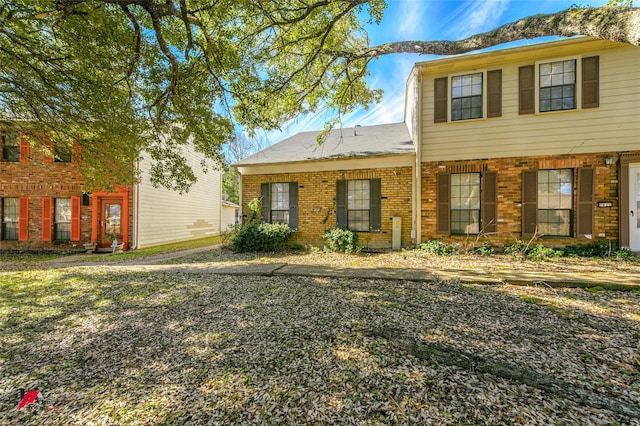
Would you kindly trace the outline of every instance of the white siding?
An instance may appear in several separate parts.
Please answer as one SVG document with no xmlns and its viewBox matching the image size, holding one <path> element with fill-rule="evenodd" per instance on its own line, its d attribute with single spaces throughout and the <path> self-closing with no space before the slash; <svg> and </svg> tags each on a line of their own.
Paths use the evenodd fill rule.
<svg viewBox="0 0 640 426">
<path fill-rule="evenodd" d="M 418 83 L 418 76 L 419 68 L 414 67 L 406 83 L 405 108 L 404 120 L 406 124 L 412 140 L 416 143 L 417 126 L 419 125 L 419 118 L 417 115 Z"/>
<path fill-rule="evenodd" d="M 538 59 L 533 51 L 528 59 L 520 56 L 516 61 L 508 62 L 509 54 L 503 51 L 498 64 L 487 58 L 489 69 L 502 69 L 502 117 L 433 124 L 434 99 L 433 94 L 434 78 L 448 76 L 447 72 L 439 71 L 425 77 L 423 85 L 423 142 L 422 161 L 456 160 L 526 156 L 570 154 L 636 150 L 640 148 L 640 120 L 638 115 L 640 110 L 640 48 L 627 45 L 617 45 L 613 48 L 603 48 L 586 52 L 581 56 L 600 56 L 600 106 L 595 108 L 524 115 L 518 115 L 518 67 L 532 64 Z M 566 46 L 559 57 L 572 56 L 580 60 L 579 46 Z M 460 60 L 463 65 L 466 58 L 461 56 Z M 545 47 L 541 47 L 540 52 L 544 52 Z M 554 59 L 545 57 L 545 61 Z"/>
<path fill-rule="evenodd" d="M 141 181 L 138 187 L 138 199 L 133 202 L 139 207 L 134 213 L 134 221 L 137 221 L 137 247 L 140 248 L 174 242 L 183 241 L 221 234 L 221 188 L 222 172 L 218 170 L 208 170 L 205 175 L 200 165 L 201 156 L 185 148 L 184 154 L 188 160 L 188 164 L 193 168 L 198 180 L 190 189 L 188 193 L 183 194 L 163 188 L 154 188 L 149 181 L 149 171 L 151 160 L 144 158 L 140 163 Z"/>
</svg>

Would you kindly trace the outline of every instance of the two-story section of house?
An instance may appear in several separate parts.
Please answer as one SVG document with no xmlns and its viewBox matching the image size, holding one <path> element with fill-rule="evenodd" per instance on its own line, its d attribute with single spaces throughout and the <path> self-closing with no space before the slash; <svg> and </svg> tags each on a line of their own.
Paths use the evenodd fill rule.
<svg viewBox="0 0 640 426">
<path fill-rule="evenodd" d="M 640 73 L 640 48 L 630 45 L 581 37 L 558 41 L 428 61 L 416 64 L 407 86 L 414 103 L 408 103 L 407 117 L 412 118 L 410 129 L 417 146 L 416 166 L 419 177 L 420 206 L 416 206 L 419 226 L 417 239 L 442 238 L 453 240 L 477 235 L 486 236 L 493 242 L 511 244 L 516 239 L 538 236 L 548 245 L 587 243 L 596 240 L 619 240 L 621 246 L 640 251 Z"/>
<path fill-rule="evenodd" d="M 107 249 L 116 241 L 124 244 L 124 248 L 139 248 L 221 234 L 222 196 L 222 171 L 216 169 L 204 171 L 200 166 L 203 157 L 186 146 L 182 152 L 198 179 L 188 192 L 181 194 L 175 191 L 154 187 L 149 179 L 150 160 L 143 153 L 135 164 L 139 171 L 141 181 L 131 186 L 111 185 L 114 189 L 110 191 L 100 188 L 88 188 L 81 173 L 79 161 L 73 147 L 54 146 L 46 137 L 45 133 L 30 132 L 29 136 L 11 128 L 11 122 L 0 128 L 0 146 L 2 153 L 0 160 L 0 251 L 56 250 L 81 250 L 84 243 L 92 243 Z"/>
</svg>

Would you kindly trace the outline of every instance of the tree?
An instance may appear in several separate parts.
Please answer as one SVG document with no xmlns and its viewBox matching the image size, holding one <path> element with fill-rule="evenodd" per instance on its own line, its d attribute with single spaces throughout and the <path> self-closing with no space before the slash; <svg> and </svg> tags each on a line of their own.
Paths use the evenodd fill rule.
<svg viewBox="0 0 640 426">
<path fill-rule="evenodd" d="M 368 16 L 369 22 L 379 22 L 385 7 L 384 0 L 143 0 L 0 0 L 0 108 L 7 125 L 31 134 L 34 145 L 40 143 L 44 128 L 54 143 L 73 145 L 89 184 L 100 187 L 106 182 L 129 183 L 135 179 L 133 162 L 142 150 L 153 157 L 152 182 L 184 191 L 196 179 L 179 152 L 180 145 L 190 143 L 208 158 L 222 163 L 222 146 L 232 140 L 235 126 L 242 126 L 250 134 L 257 129 L 272 130 L 301 114 L 327 108 L 335 113 L 334 126 L 343 114 L 380 100 L 381 92 L 365 84 L 368 62 L 382 55 L 405 52 L 447 55 L 470 51 L 518 39 L 550 35 L 586 35 L 640 45 L 640 10 L 630 7 L 576 8 L 554 14 L 532 16 L 462 41 L 404 42 L 370 46 L 360 16 Z"/>
</svg>

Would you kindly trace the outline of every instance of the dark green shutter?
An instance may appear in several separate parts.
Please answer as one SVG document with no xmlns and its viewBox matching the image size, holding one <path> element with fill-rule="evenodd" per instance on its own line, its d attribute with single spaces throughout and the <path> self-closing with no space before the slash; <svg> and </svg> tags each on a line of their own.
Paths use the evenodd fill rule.
<svg viewBox="0 0 640 426">
<path fill-rule="evenodd" d="M 582 58 L 582 108 L 594 108 L 599 106 L 599 57 L 597 56 L 592 57 Z"/>
<path fill-rule="evenodd" d="M 298 182 L 290 182 L 289 185 L 289 227 L 294 230 L 298 229 Z"/>
<path fill-rule="evenodd" d="M 534 65 L 519 67 L 519 114 L 533 114 L 535 111 L 535 70 Z"/>
<path fill-rule="evenodd" d="M 381 232 L 381 179 L 370 179 L 370 231 L 377 232 Z"/>
<path fill-rule="evenodd" d="M 336 184 L 336 225 L 338 228 L 347 229 L 347 213 L 346 209 L 347 199 L 347 180 L 338 180 Z"/>
<path fill-rule="evenodd" d="M 434 79 L 434 123 L 443 122 L 447 122 L 447 101 L 448 95 L 447 88 L 448 82 L 447 84 L 448 77 L 441 78 Z"/>
<path fill-rule="evenodd" d="M 521 224 L 523 236 L 530 236 L 535 234 L 537 227 L 538 214 L 537 207 L 537 171 L 533 170 L 526 170 L 522 172 L 522 222 Z"/>
<path fill-rule="evenodd" d="M 493 171 L 487 171 L 482 174 L 481 208 L 482 210 L 481 218 L 482 222 L 482 233 L 497 233 L 497 172 Z"/>
<path fill-rule="evenodd" d="M 270 194 L 270 183 L 261 183 L 261 202 L 260 221 L 263 223 L 269 223 L 270 221 L 269 217 L 270 207 L 270 202 L 269 198 Z"/>
<path fill-rule="evenodd" d="M 487 72 L 487 117 L 498 117 L 502 115 L 501 108 L 502 110 L 502 70 L 493 70 Z"/>
<path fill-rule="evenodd" d="M 436 203 L 436 220 L 437 224 L 436 229 L 436 234 L 450 234 L 450 173 L 439 173 L 437 176 Z"/>
<path fill-rule="evenodd" d="M 577 237 L 584 237 L 588 235 L 593 236 L 594 226 L 594 200 L 595 178 L 595 172 L 593 168 L 578 168 L 578 184 L 577 193 L 578 195 L 576 216 L 577 220 Z"/>
</svg>

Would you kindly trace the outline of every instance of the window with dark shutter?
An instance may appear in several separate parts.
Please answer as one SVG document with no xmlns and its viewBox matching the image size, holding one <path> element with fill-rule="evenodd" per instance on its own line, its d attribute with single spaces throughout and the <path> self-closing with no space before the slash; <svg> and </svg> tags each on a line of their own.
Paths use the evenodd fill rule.
<svg viewBox="0 0 640 426">
<path fill-rule="evenodd" d="M 481 208 L 482 228 L 482 233 L 493 233 L 497 232 L 497 172 L 493 171 L 487 171 L 482 174 Z"/>
<path fill-rule="evenodd" d="M 599 57 L 595 56 L 582 59 L 582 108 L 594 108 L 599 106 Z"/>
<path fill-rule="evenodd" d="M 260 221 L 263 223 L 269 223 L 270 219 L 269 217 L 270 201 L 270 187 L 269 183 L 261 183 L 261 191 L 260 189 L 261 197 L 261 202 Z"/>
<path fill-rule="evenodd" d="M 577 218 L 577 236 L 579 237 L 592 236 L 594 229 L 594 200 L 595 178 L 595 172 L 593 168 L 578 168 L 578 194 L 576 218 Z"/>
<path fill-rule="evenodd" d="M 290 182 L 289 185 L 289 227 L 294 230 L 298 229 L 298 182 Z"/>
<path fill-rule="evenodd" d="M 519 114 L 533 114 L 535 111 L 535 68 L 533 64 L 528 66 L 519 67 Z"/>
<path fill-rule="evenodd" d="M 537 194 L 538 188 L 537 175 L 537 171 L 526 170 L 522 172 L 522 215 L 521 220 L 522 236 L 530 236 L 536 233 L 537 227 L 538 210 L 537 207 Z"/>
<path fill-rule="evenodd" d="M 436 201 L 436 220 L 437 224 L 436 229 L 436 234 L 450 234 L 450 173 L 439 173 L 437 176 Z"/>
<path fill-rule="evenodd" d="M 336 228 L 347 229 L 347 213 L 346 209 L 347 199 L 347 180 L 338 180 L 336 183 Z"/>
<path fill-rule="evenodd" d="M 487 72 L 487 117 L 498 117 L 502 115 L 502 91 L 501 93 L 502 85 L 502 70 L 493 70 Z"/>
<path fill-rule="evenodd" d="M 448 95 L 447 88 L 447 76 L 442 78 L 436 78 L 434 81 L 434 123 L 447 122 L 447 99 Z"/>
</svg>

